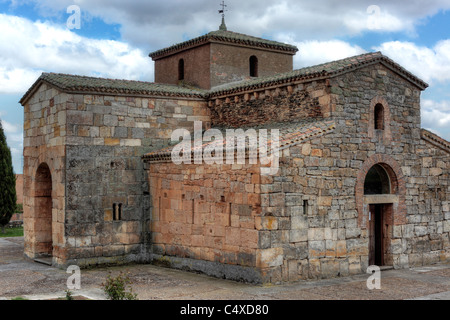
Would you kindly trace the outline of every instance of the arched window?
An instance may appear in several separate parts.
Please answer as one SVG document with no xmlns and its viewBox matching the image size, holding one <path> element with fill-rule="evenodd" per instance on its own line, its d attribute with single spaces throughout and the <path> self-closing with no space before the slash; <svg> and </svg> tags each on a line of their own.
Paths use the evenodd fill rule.
<svg viewBox="0 0 450 320">
<path fill-rule="evenodd" d="M 384 130 L 384 108 L 382 104 L 378 104 L 375 106 L 374 113 L 374 128 L 377 130 Z"/>
<path fill-rule="evenodd" d="M 251 56 L 249 61 L 250 69 L 250 77 L 258 77 L 258 60 L 256 56 Z"/>
<path fill-rule="evenodd" d="M 384 168 L 378 164 L 372 167 L 368 172 L 365 179 L 364 186 L 364 195 L 388 194 L 392 193 L 391 192 L 391 182 L 388 174 Z"/>
<path fill-rule="evenodd" d="M 184 59 L 180 59 L 178 65 L 178 80 L 184 80 L 185 74 L 184 75 L 185 71 L 184 69 L 185 67 Z"/>
</svg>

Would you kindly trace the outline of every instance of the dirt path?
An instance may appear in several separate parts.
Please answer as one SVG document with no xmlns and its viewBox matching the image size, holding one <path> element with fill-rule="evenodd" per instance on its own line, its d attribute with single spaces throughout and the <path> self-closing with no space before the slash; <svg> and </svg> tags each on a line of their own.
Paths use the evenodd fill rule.
<svg viewBox="0 0 450 320">
<path fill-rule="evenodd" d="M 426 299 L 441 299 L 450 300 L 450 263 L 402 270 L 390 270 L 381 272 L 381 289 L 369 290 L 366 283 L 369 275 L 360 275 L 351 277 L 313 281 L 305 281 L 292 284 L 275 286 L 259 286 L 212 278 L 204 275 L 163 268 L 151 265 L 132 265 L 117 267 L 81 270 L 81 290 L 73 290 L 74 295 L 80 295 L 93 299 L 106 299 L 101 286 L 109 274 L 114 276 L 122 272 L 127 274 L 133 282 L 132 288 L 140 300 L 359 300 L 364 299 L 379 300 Z M 68 278 L 72 275 L 63 270 L 37 263 L 23 257 L 23 238 L 0 238 L 0 299 L 8 299 L 21 296 L 30 299 L 49 299 L 65 296 Z"/>
</svg>

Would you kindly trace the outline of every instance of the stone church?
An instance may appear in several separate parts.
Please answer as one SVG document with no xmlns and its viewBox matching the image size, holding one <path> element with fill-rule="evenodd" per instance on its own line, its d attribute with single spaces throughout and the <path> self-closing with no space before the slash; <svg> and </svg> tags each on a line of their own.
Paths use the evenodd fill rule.
<svg viewBox="0 0 450 320">
<path fill-rule="evenodd" d="M 403 268 L 446 261 L 450 259 L 450 143 L 421 127 L 420 95 L 429 85 L 380 52 L 369 53 L 293 71 L 293 56 L 299 51 L 295 46 L 228 31 L 224 22 L 218 30 L 149 54 L 155 64 L 155 82 L 116 80 L 55 73 L 43 73 L 21 99 L 24 111 L 24 201 L 25 255 L 30 258 L 51 257 L 53 266 L 75 265 L 83 267 L 105 264 L 150 263 L 205 273 L 213 276 L 256 283 L 271 283 L 343 276 L 365 273 L 369 265 Z M 263 163 L 174 163 L 172 133 L 180 128 L 194 133 L 195 123 L 201 123 L 203 131 L 210 129 L 276 129 L 281 134 L 277 174 L 262 174 Z"/>
</svg>

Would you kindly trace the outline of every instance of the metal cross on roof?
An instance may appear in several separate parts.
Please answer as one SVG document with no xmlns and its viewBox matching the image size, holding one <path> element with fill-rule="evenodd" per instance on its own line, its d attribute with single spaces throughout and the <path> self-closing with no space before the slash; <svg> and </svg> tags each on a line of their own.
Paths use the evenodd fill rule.
<svg viewBox="0 0 450 320">
<path fill-rule="evenodd" d="M 222 23 L 219 28 L 219 30 L 223 31 L 227 31 L 227 28 L 225 22 L 225 13 L 227 10 L 225 9 L 227 6 L 223 0 L 222 3 L 219 5 L 222 6 L 222 10 L 219 10 L 219 14 L 222 14 Z"/>
<path fill-rule="evenodd" d="M 222 18 L 223 17 L 225 16 L 225 12 L 228 10 L 225 9 L 227 6 L 223 0 L 222 3 L 220 5 L 222 8 L 222 10 L 219 10 L 219 14 L 222 14 Z"/>
</svg>

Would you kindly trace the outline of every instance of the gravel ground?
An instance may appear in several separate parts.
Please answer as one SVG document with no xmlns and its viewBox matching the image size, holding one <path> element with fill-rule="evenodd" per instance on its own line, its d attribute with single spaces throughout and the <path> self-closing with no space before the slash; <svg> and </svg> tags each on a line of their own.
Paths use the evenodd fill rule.
<svg viewBox="0 0 450 320">
<path fill-rule="evenodd" d="M 304 281 L 292 284 L 264 286 L 253 285 L 213 278 L 203 275 L 149 265 L 130 265 L 118 267 L 100 268 L 81 270 L 81 290 L 73 290 L 74 295 L 81 295 L 96 300 L 105 298 L 101 285 L 109 275 L 115 276 L 122 272 L 127 274 L 132 281 L 133 292 L 137 294 L 139 300 L 400 300 L 409 299 L 432 300 L 450 300 L 450 263 L 410 269 L 383 271 L 381 275 L 381 289 L 369 290 L 366 284 L 369 274 L 342 278 L 313 281 Z M 16 297 L 23 297 L 32 300 L 53 299 L 57 297 L 64 297 L 67 286 L 67 279 L 71 276 L 64 270 L 31 261 L 23 256 L 23 238 L 0 238 L 0 299 L 7 300 Z"/>
</svg>

